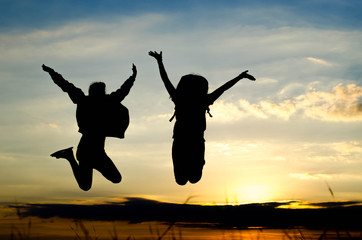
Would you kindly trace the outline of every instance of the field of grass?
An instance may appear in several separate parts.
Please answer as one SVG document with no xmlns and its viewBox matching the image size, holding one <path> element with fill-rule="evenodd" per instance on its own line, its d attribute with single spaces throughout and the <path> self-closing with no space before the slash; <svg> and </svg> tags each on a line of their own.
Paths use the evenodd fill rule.
<svg viewBox="0 0 362 240">
<path fill-rule="evenodd" d="M 362 231 L 343 230 L 335 227 L 315 230 L 298 227 L 283 229 L 253 228 L 226 228 L 198 226 L 196 224 L 190 225 L 180 222 L 163 223 L 159 222 L 154 222 L 130 224 L 126 222 L 117 221 L 66 220 L 58 218 L 42 219 L 34 217 L 23 217 L 19 209 L 13 217 L 2 218 L 2 225 L 6 224 L 8 228 L 7 232 L 0 234 L 0 239 L 21 240 L 43 240 L 47 239 L 52 240 L 154 240 L 285 240 L 362 240 Z"/>
</svg>

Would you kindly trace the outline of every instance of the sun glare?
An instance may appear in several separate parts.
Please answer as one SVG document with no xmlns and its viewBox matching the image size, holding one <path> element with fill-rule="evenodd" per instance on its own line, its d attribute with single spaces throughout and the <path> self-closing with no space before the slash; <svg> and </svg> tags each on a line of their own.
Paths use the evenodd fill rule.
<svg viewBox="0 0 362 240">
<path fill-rule="evenodd" d="M 245 185 L 247 186 L 242 186 L 237 189 L 238 199 L 243 202 L 264 202 L 269 201 L 272 199 L 271 192 L 269 187 L 264 185 Z"/>
</svg>

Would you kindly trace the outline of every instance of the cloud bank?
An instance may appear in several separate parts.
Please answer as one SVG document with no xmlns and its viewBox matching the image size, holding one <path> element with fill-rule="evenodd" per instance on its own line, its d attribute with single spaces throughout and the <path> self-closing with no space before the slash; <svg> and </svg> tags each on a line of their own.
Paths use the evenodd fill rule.
<svg viewBox="0 0 362 240">
<path fill-rule="evenodd" d="M 288 202 L 275 202 L 238 205 L 212 206 L 208 206 L 184 204 L 177 204 L 152 200 L 141 198 L 128 198 L 124 201 L 85 205 L 77 204 L 28 204 L 13 206 L 9 207 L 18 209 L 23 216 L 31 217 L 50 218 L 55 217 L 86 220 L 115 221 L 117 220 L 128 221 L 131 223 L 139 223 L 153 221 L 164 222 L 171 225 L 179 223 L 188 226 L 192 226 L 218 228 L 235 228 L 256 227 L 279 228 L 289 228 L 300 226 L 315 228 L 336 227 L 344 229 L 360 229 L 360 226 L 353 216 L 357 217 L 362 213 L 362 208 L 359 202 L 347 201 L 349 202 L 327 202 L 306 204 L 304 209 L 286 209 L 295 203 L 294 201 Z M 338 213 L 338 218 L 331 218 L 330 216 Z"/>
<path fill-rule="evenodd" d="M 238 120 L 248 116 L 252 116 L 263 119 L 266 119 L 274 117 L 284 120 L 289 120 L 294 117 L 308 118 L 321 121 L 340 122 L 357 122 L 362 121 L 362 87 L 359 87 L 354 84 L 349 84 L 345 86 L 342 84 L 338 84 L 329 92 L 322 91 L 315 89 L 310 89 L 307 93 L 288 99 L 279 102 L 263 100 L 257 103 L 251 103 L 245 99 L 241 99 L 236 103 L 226 103 L 221 101 L 216 103 L 211 110 L 218 116 L 218 121 L 225 121 L 225 122 Z"/>
</svg>

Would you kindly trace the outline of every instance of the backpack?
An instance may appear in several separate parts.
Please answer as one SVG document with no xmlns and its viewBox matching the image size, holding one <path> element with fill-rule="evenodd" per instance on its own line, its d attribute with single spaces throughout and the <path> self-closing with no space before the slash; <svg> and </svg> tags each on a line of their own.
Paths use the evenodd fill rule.
<svg viewBox="0 0 362 240">
<path fill-rule="evenodd" d="M 130 119 L 129 114 L 129 110 L 125 106 L 120 103 L 118 103 L 115 107 L 110 113 L 107 120 L 107 127 L 105 128 L 105 132 L 106 136 L 111 137 L 124 138 L 125 131 L 126 131 L 129 125 Z"/>
</svg>

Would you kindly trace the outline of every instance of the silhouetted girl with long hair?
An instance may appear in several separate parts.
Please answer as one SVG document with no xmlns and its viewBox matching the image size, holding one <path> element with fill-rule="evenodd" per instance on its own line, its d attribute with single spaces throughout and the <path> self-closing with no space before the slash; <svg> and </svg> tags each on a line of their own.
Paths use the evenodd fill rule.
<svg viewBox="0 0 362 240">
<path fill-rule="evenodd" d="M 191 74 L 186 75 L 181 78 L 176 88 L 173 86 L 168 77 L 162 61 L 162 51 L 159 53 L 150 50 L 149 55 L 156 59 L 159 67 L 161 78 L 171 98 L 175 105 L 175 112 L 170 121 L 175 117 L 176 119 L 173 132 L 173 138 L 172 155 L 175 179 L 179 185 L 185 185 L 188 181 L 191 183 L 196 183 L 201 179 L 203 167 L 205 163 L 204 157 L 205 151 L 204 131 L 206 130 L 206 121 L 205 114 L 207 113 L 211 116 L 209 112 L 209 106 L 223 94 L 223 92 L 230 88 L 243 78 L 255 81 L 254 77 L 250 75 L 245 71 L 233 79 L 229 81 L 208 95 L 208 81 L 202 76 Z"/>
</svg>

